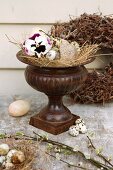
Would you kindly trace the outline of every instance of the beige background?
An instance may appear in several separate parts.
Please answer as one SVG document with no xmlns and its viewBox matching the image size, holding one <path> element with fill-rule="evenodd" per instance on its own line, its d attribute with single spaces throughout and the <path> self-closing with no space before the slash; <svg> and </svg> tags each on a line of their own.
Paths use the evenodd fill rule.
<svg viewBox="0 0 113 170">
<path fill-rule="evenodd" d="M 40 0 L 42 1 L 36 0 L 0 0 L 0 83 L 0 93 L 18 93 L 22 92 L 22 88 L 25 93 L 33 93 L 33 91 L 29 88 L 25 82 L 22 69 L 21 72 L 19 69 L 21 69 L 25 68 L 25 65 L 21 63 L 17 60 L 15 56 L 18 50 L 17 46 L 13 45 L 14 44 L 9 43 L 5 35 L 6 34 L 13 40 L 14 37 L 14 41 L 21 42 L 25 39 L 25 37 L 29 35 L 33 28 L 38 26 L 48 31 L 50 30 L 52 24 L 57 21 L 65 21 L 69 20 L 69 14 L 72 18 L 74 16 L 78 16 L 83 13 L 85 12 L 90 13 L 98 13 L 100 10 L 103 14 L 104 15 L 108 15 L 113 13 L 113 0 Z M 99 68 L 103 66 L 107 61 L 103 59 L 98 59 L 94 62 L 86 67 L 93 68 Z M 28 88 L 28 91 L 25 89 Z"/>
</svg>

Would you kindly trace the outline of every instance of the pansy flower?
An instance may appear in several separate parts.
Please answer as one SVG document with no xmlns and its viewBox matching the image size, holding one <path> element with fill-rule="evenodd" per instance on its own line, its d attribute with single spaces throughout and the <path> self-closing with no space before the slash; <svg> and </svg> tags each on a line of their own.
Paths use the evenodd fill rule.
<svg viewBox="0 0 113 170">
<path fill-rule="evenodd" d="M 34 56 L 35 54 L 35 47 L 36 49 L 35 45 L 36 47 L 35 43 L 36 44 L 34 40 L 28 39 L 23 43 L 23 47 L 25 54 L 26 54 L 30 56 Z"/>
<path fill-rule="evenodd" d="M 27 55 L 34 56 L 34 55 L 38 57 L 41 57 L 41 55 L 45 55 L 52 47 L 52 43 L 50 39 L 46 34 L 36 33 L 35 34 L 25 41 L 23 45 L 24 49 L 24 50 Z"/>
</svg>

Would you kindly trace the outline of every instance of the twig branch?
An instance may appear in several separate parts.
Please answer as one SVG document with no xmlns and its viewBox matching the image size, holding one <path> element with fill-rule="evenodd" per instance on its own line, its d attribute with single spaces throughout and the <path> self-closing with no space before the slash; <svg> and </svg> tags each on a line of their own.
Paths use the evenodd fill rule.
<svg viewBox="0 0 113 170">
<path fill-rule="evenodd" d="M 113 164 L 107 160 L 105 156 L 103 154 L 99 153 L 98 156 L 100 157 L 106 162 L 113 167 Z M 92 141 L 88 135 L 87 137 L 93 149 L 96 150 L 96 148 L 92 142 Z"/>
<path fill-rule="evenodd" d="M 85 170 L 90 170 L 92 169 L 87 169 L 83 167 L 72 164 L 60 158 L 59 161 L 60 161 L 66 164 L 71 167 L 74 167 Z M 46 154 L 56 159 L 57 159 L 56 156 L 53 155 L 47 152 L 46 153 Z"/>
<path fill-rule="evenodd" d="M 71 147 L 65 144 L 55 141 L 48 139 L 42 136 L 35 132 L 32 132 L 40 138 L 38 139 L 44 142 L 45 142 L 58 146 L 62 148 L 64 148 L 70 151 L 74 154 L 78 154 L 77 153 L 81 155 L 84 159 L 88 161 L 94 165 L 99 168 L 104 168 L 104 170 L 109 170 L 113 170 L 113 169 L 111 169 L 111 167 L 102 163 L 98 161 L 93 159 L 93 158 L 86 159 L 85 154 L 80 151 L 74 151 L 74 148 Z"/>
<path fill-rule="evenodd" d="M 22 44 L 17 42 L 11 41 L 7 34 L 5 34 L 5 35 L 9 42 L 17 46 L 22 49 Z"/>
</svg>

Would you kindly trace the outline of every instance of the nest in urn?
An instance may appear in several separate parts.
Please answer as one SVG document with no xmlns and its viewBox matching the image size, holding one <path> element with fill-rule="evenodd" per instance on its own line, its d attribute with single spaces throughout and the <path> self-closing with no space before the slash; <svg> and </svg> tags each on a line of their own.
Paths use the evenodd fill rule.
<svg viewBox="0 0 113 170">
<path fill-rule="evenodd" d="M 17 56 L 19 60 L 27 64 L 43 67 L 69 67 L 83 65 L 89 63 L 95 59 L 95 53 L 96 53 L 98 49 L 98 45 L 97 44 L 89 45 L 84 45 L 81 47 L 80 48 L 79 44 L 75 41 L 71 43 L 66 40 L 58 38 L 54 38 L 51 36 L 47 34 L 42 30 L 40 29 L 38 29 L 22 44 L 20 44 L 21 49 L 22 50 L 18 52 Z"/>
</svg>

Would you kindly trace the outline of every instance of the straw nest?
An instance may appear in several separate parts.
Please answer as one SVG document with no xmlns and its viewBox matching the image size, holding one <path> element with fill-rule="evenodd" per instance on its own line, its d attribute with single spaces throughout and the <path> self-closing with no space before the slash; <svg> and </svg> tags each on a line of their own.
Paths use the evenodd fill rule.
<svg viewBox="0 0 113 170">
<path fill-rule="evenodd" d="M 5 143 L 9 145 L 10 147 L 10 149 L 15 149 L 23 152 L 25 156 L 25 161 L 22 163 L 18 164 L 14 164 L 14 167 L 4 168 L 3 166 L 3 169 L 0 165 L 0 170 L 6 169 L 9 170 L 35 170 L 32 168 L 35 161 L 35 159 L 37 155 L 38 150 L 38 146 L 36 142 L 34 143 L 33 141 L 29 140 L 22 139 L 18 140 L 20 139 L 15 139 L 12 137 L 9 138 L 1 139 L 0 143 Z"/>
<path fill-rule="evenodd" d="M 82 46 L 78 55 L 70 59 L 69 56 L 65 58 L 62 58 L 62 56 L 60 56 L 60 59 L 50 60 L 44 56 L 40 57 L 42 58 L 38 58 L 35 56 L 29 56 L 25 54 L 23 50 L 22 50 L 17 53 L 17 58 L 22 62 L 30 65 L 42 67 L 70 67 L 83 65 L 87 64 L 91 62 L 95 59 L 96 55 L 95 55 L 98 50 L 98 45 L 96 44 L 92 44 L 94 45 L 86 45 Z M 67 59 L 68 57 L 68 61 Z"/>
</svg>

